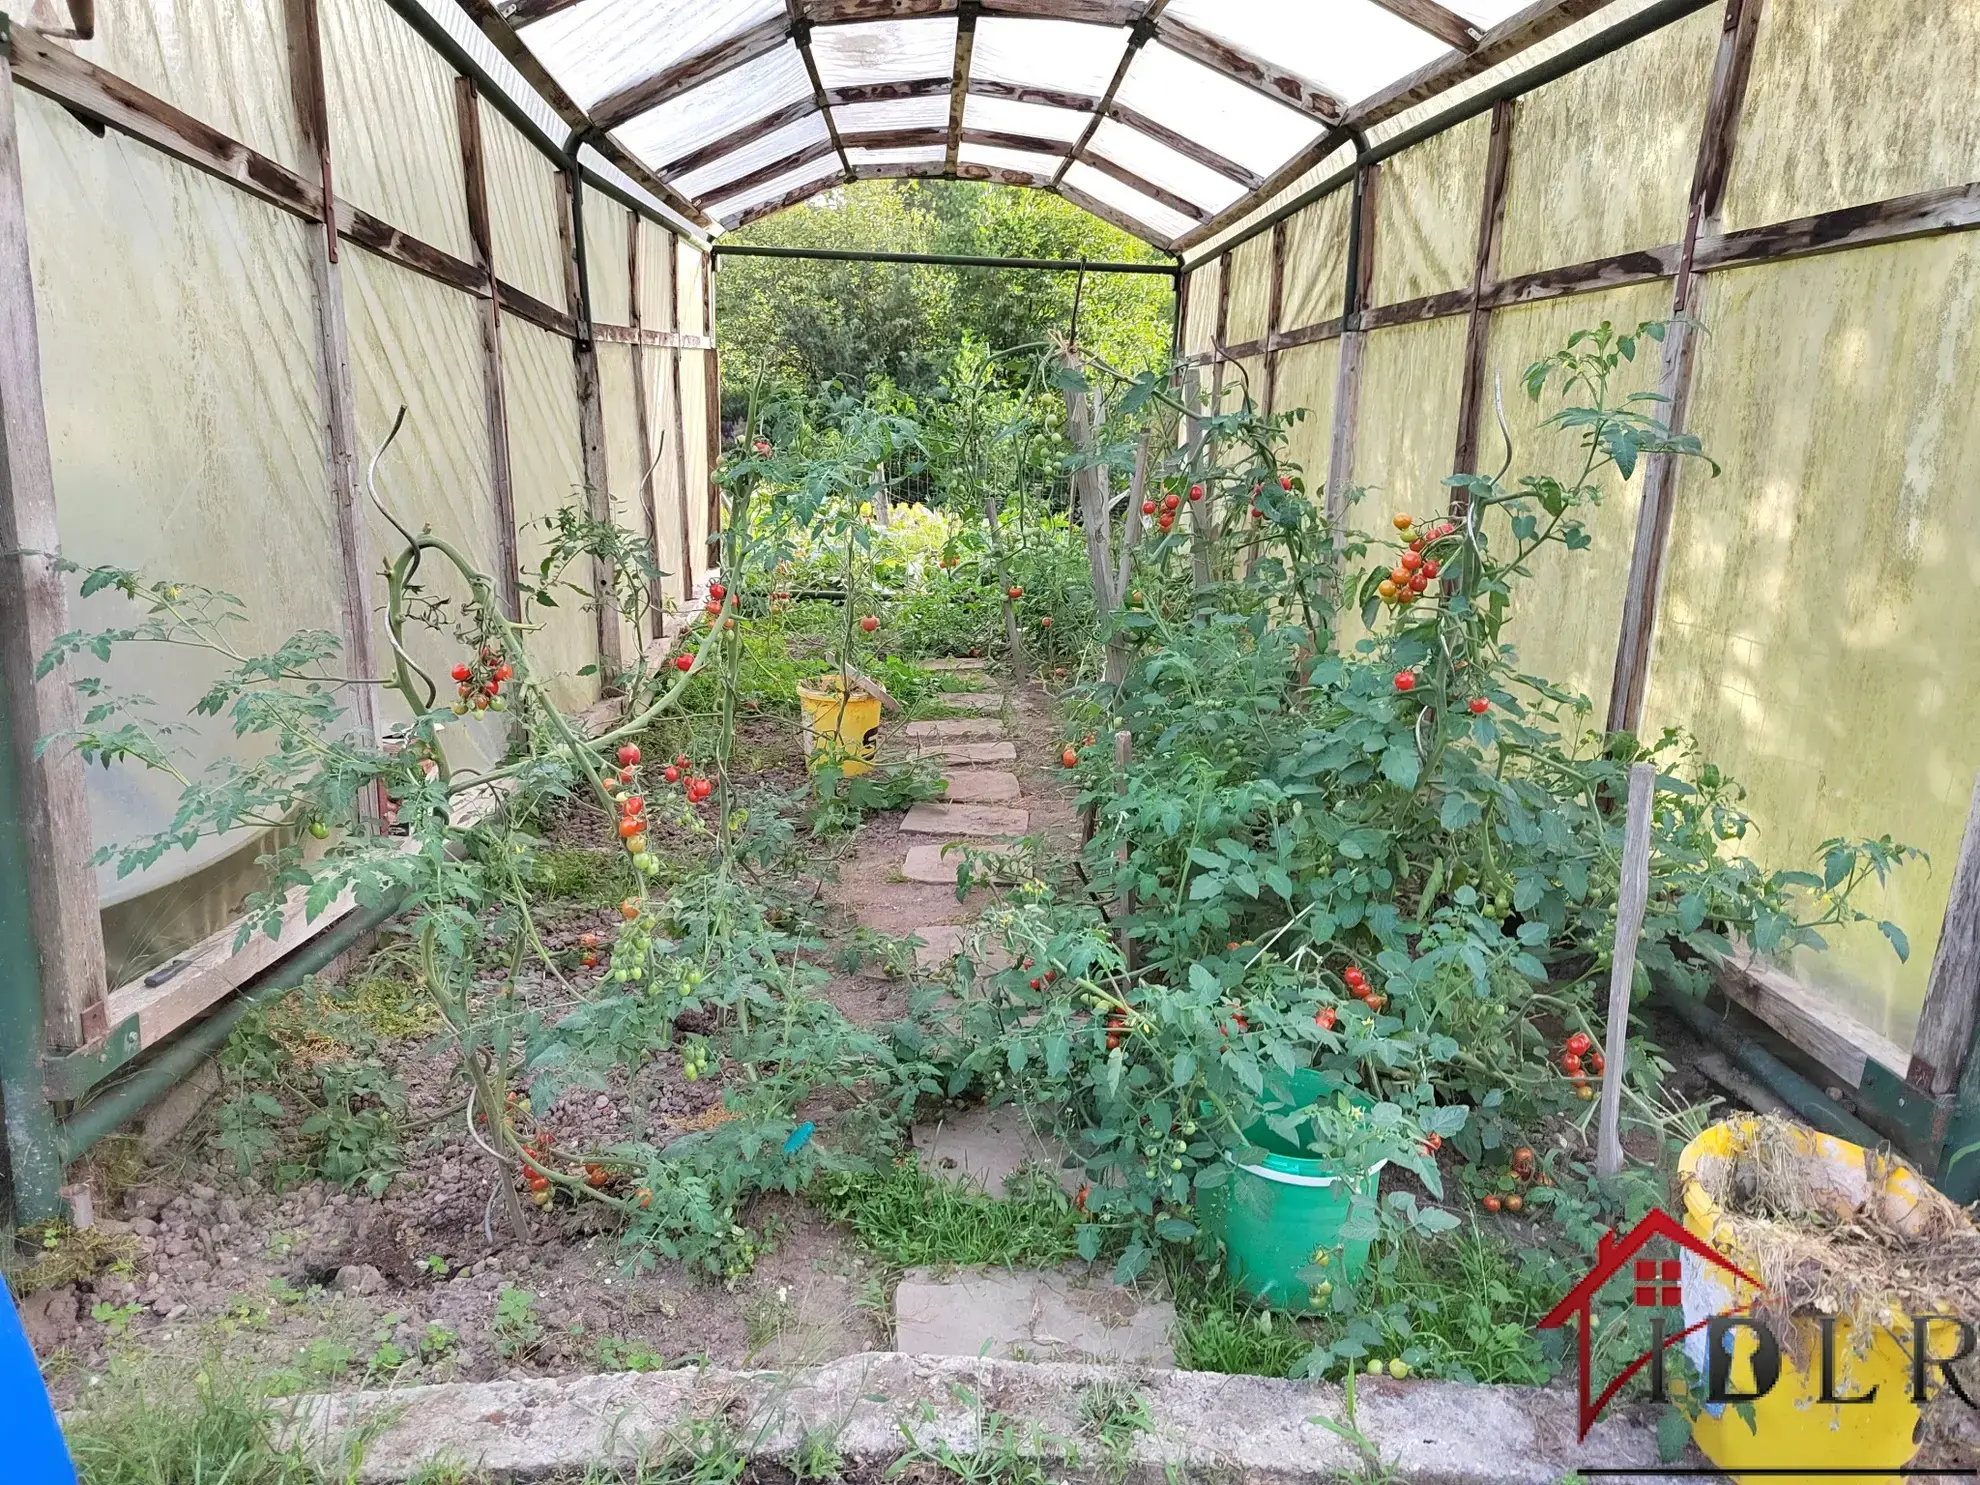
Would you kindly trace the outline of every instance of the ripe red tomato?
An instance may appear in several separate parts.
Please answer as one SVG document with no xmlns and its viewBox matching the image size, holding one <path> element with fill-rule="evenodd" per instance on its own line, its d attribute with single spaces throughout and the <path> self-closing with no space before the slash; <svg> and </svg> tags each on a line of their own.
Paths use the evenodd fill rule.
<svg viewBox="0 0 1980 1485">
<path fill-rule="evenodd" d="M 1189 492 L 1189 499 L 1193 502 L 1199 501 L 1203 498 L 1204 492 L 1204 487 L 1200 483 L 1191 485 Z"/>
<path fill-rule="evenodd" d="M 642 813 L 644 802 L 642 796 L 632 795 L 624 799 L 621 804 L 622 812 L 628 816 L 636 816 Z"/>
<path fill-rule="evenodd" d="M 1599 1075 L 1604 1074 L 1606 1065 L 1604 1054 L 1599 1049 L 1589 1052 L 1587 1059 L 1587 1066 L 1592 1073 Z"/>
<path fill-rule="evenodd" d="M 679 782 L 681 775 L 680 768 L 669 764 L 663 772 L 663 779 L 670 784 Z"/>
<path fill-rule="evenodd" d="M 633 782 L 635 775 L 633 769 L 626 768 L 621 770 L 617 776 L 620 783 L 629 785 Z"/>
<path fill-rule="evenodd" d="M 1045 615 L 1040 618 L 1039 622 L 1041 627 L 1048 629 L 1052 626 L 1052 619 L 1050 615 Z"/>
<path fill-rule="evenodd" d="M 472 674 L 471 668 L 466 663 L 458 663 L 452 668 L 451 677 L 458 682 L 465 682 L 469 680 Z"/>
<path fill-rule="evenodd" d="M 1014 601 L 1022 597 L 1023 591 L 1021 586 L 1013 585 L 1008 590 L 1007 596 Z"/>
<path fill-rule="evenodd" d="M 1489 703 L 1485 697 L 1475 697 L 1468 703 L 1469 709 L 1473 714 L 1482 715 L 1489 709 Z"/>
<path fill-rule="evenodd" d="M 1411 550 L 1403 552 L 1399 560 L 1399 565 L 1405 572 L 1412 573 L 1422 565 L 1423 560 L 1417 551 Z"/>
<path fill-rule="evenodd" d="M 1279 479 L 1280 488 L 1284 491 L 1290 492 L 1292 488 L 1292 480 L 1290 476 L 1281 475 Z"/>
<path fill-rule="evenodd" d="M 639 917 L 639 908 L 637 902 L 629 897 L 621 902 L 619 910 L 623 918 L 630 921 Z"/>
<path fill-rule="evenodd" d="M 726 595 L 726 588 L 719 582 L 710 584 L 708 592 L 711 599 L 720 602 Z"/>
<path fill-rule="evenodd" d="M 1581 1076 L 1583 1069 L 1582 1057 L 1572 1052 L 1563 1052 L 1559 1060 L 1562 1071 L 1572 1077 Z"/>
<path fill-rule="evenodd" d="M 1416 677 L 1412 671 L 1405 670 L 1397 673 L 1393 680 L 1394 688 L 1401 693 L 1407 693 L 1414 690 L 1416 683 Z"/>
<path fill-rule="evenodd" d="M 683 753 L 675 756 L 674 763 L 677 768 L 684 770 L 688 769 L 691 765 L 688 756 Z"/>
<path fill-rule="evenodd" d="M 1174 526 L 1174 513 L 1163 512 L 1158 519 L 1158 527 L 1163 531 L 1168 531 Z"/>
<path fill-rule="evenodd" d="M 1585 1032 L 1577 1031 L 1567 1038 L 1564 1045 L 1565 1051 L 1576 1056 L 1584 1056 L 1589 1053 L 1593 1045 L 1592 1038 Z"/>
<path fill-rule="evenodd" d="M 639 748 L 635 745 L 629 743 L 621 746 L 616 753 L 617 761 L 624 767 L 631 767 L 640 763 L 641 755 Z"/>
<path fill-rule="evenodd" d="M 1365 985 L 1366 981 L 1364 972 L 1354 965 L 1349 965 L 1343 972 L 1343 978 L 1346 983 L 1352 986 Z"/>
<path fill-rule="evenodd" d="M 694 664 L 694 658 L 690 655 L 684 654 L 676 657 L 675 662 L 676 669 L 684 673 L 690 671 Z"/>
<path fill-rule="evenodd" d="M 622 840 L 638 834 L 644 829 L 642 820 L 630 816 L 619 821 L 618 833 Z"/>
<path fill-rule="evenodd" d="M 1157 509 L 1156 503 L 1152 500 L 1144 500 L 1142 504 L 1142 513 L 1146 516 L 1153 516 Z"/>
<path fill-rule="evenodd" d="M 1179 508 L 1180 500 L 1178 496 L 1172 493 L 1165 497 L 1163 504 L 1165 509 L 1173 511 Z"/>
<path fill-rule="evenodd" d="M 1337 1023 L 1338 1017 L 1335 1008 L 1331 1006 L 1322 1008 L 1315 1016 L 1315 1023 L 1325 1030 L 1332 1030 Z"/>
<path fill-rule="evenodd" d="M 513 668 L 506 663 L 499 666 L 494 673 L 496 681 L 508 682 L 513 676 Z"/>
<path fill-rule="evenodd" d="M 860 618 L 859 625 L 860 629 L 869 634 L 875 632 L 879 626 L 879 621 L 876 616 L 868 615 Z"/>
<path fill-rule="evenodd" d="M 1499 1196 L 1489 1194 L 1482 1199 L 1481 1204 L 1486 1212 L 1496 1214 L 1501 1210 L 1502 1202 Z"/>
<path fill-rule="evenodd" d="M 1063 750 L 1061 757 L 1062 765 L 1069 769 L 1076 767 L 1079 761 L 1077 753 L 1070 745 Z"/>
<path fill-rule="evenodd" d="M 1438 562 L 1433 559 L 1426 559 L 1423 563 L 1421 570 L 1426 577 L 1434 579 L 1438 576 L 1440 569 Z"/>
</svg>

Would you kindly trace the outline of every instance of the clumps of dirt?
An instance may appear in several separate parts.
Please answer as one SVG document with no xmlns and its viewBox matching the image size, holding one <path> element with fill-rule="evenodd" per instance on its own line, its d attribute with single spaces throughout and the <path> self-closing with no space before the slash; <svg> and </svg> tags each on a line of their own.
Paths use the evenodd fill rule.
<svg viewBox="0 0 1980 1485">
<path fill-rule="evenodd" d="M 1980 1234 L 1963 1210 L 1930 1186 L 1914 1169 L 1884 1152 L 1865 1150 L 1859 1167 L 1816 1154 L 1809 1131 L 1789 1119 L 1769 1115 L 1748 1124 L 1731 1158 L 1699 1163 L 1698 1184 L 1723 1213 L 1716 1235 L 1739 1254 L 1768 1292 L 1761 1308 L 1782 1317 L 1812 1314 L 1842 1316 L 1856 1336 L 1867 1336 L 1894 1311 L 1913 1314 L 1962 1312 L 1980 1288 Z"/>
</svg>

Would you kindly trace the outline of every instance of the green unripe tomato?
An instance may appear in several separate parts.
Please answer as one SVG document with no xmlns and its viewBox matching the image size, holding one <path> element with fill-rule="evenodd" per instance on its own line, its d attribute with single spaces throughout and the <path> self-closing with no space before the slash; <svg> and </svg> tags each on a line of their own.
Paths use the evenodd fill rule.
<svg viewBox="0 0 1980 1485">
<path fill-rule="evenodd" d="M 507 710 L 507 701 L 499 695 L 489 699 L 489 711 L 500 712 Z"/>
<path fill-rule="evenodd" d="M 1399 1358 L 1391 1360 L 1388 1365 L 1388 1371 L 1391 1377 L 1399 1380 L 1405 1378 L 1409 1373 L 1410 1369 L 1407 1363 Z"/>
<path fill-rule="evenodd" d="M 1379 1375 L 1384 1371 L 1384 1366 L 1381 1360 L 1376 1358 L 1370 1358 L 1366 1364 L 1366 1373 L 1371 1376 Z"/>
<path fill-rule="evenodd" d="M 318 840 L 327 839 L 331 832 L 327 823 L 320 819 L 314 819 L 309 826 L 309 832 L 312 837 Z"/>
</svg>

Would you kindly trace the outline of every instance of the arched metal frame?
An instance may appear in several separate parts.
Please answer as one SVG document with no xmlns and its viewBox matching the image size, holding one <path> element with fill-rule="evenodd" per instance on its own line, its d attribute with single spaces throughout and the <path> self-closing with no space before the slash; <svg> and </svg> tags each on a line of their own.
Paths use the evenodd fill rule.
<svg viewBox="0 0 1980 1485">
<path fill-rule="evenodd" d="M 1312 0 L 1233 0 L 1220 10 L 1193 0 L 509 0 L 457 0 L 462 9 L 583 140 L 684 219 L 713 234 L 747 225 L 851 180 L 906 177 L 981 180 L 1050 190 L 1161 250 L 1183 252 L 1223 233 L 1362 132 L 1510 59 L 1608 6 L 1613 0 L 1542 0 L 1512 11 L 1513 0 L 1338 0 L 1328 15 L 1353 16 L 1359 31 L 1321 32 Z M 978 56 L 984 24 L 1064 22 L 1116 33 L 1117 42 L 1079 43 L 1101 60 L 1117 50 L 1110 77 L 1084 90 L 1064 86 L 1067 69 L 1042 46 L 1038 56 L 984 68 Z M 1353 52 L 1341 74 L 1386 80 L 1358 102 L 1239 43 L 1281 17 L 1303 36 L 1307 61 Z M 1027 116 L 1055 134 L 975 126 L 973 113 Z M 1150 89 L 1183 78 L 1202 96 L 1177 102 Z M 1191 107 L 1226 118 L 1222 131 L 1193 127 Z M 913 122 L 861 128 L 857 115 L 877 112 Z M 751 82 L 777 70 L 783 92 L 764 95 Z M 678 56 L 668 46 L 690 30 L 698 42 Z M 949 53 L 947 72 L 936 75 L 936 41 Z M 654 65 L 639 66 L 642 44 Z"/>
</svg>

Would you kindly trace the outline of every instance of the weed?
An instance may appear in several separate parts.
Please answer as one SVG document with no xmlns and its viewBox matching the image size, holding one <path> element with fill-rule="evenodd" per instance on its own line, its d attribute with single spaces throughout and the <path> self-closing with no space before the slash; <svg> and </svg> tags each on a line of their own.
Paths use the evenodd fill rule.
<svg viewBox="0 0 1980 1485">
<path fill-rule="evenodd" d="M 1109 1380 L 1088 1385 L 1080 1394 L 1080 1407 L 1083 1418 L 1099 1437 L 1102 1445 L 1111 1455 L 1120 1456 L 1130 1451 L 1137 1434 L 1153 1431 L 1154 1421 L 1145 1398 L 1139 1390 L 1123 1381 Z"/>
<path fill-rule="evenodd" d="M 456 1332 L 435 1322 L 427 1322 L 418 1344 L 419 1358 L 429 1364 L 435 1364 L 445 1360 L 453 1354 L 458 1340 Z"/>
<path fill-rule="evenodd" d="M 308 1485 L 320 1485 L 320 1477 L 306 1465 L 298 1449 L 278 1443 L 267 1389 L 209 1364 L 195 1374 L 142 1369 L 114 1362 L 103 1384 L 88 1391 L 84 1404 L 67 1419 L 64 1433 L 82 1485 Z"/>
<path fill-rule="evenodd" d="M 20 1230 L 20 1247 L 32 1246 L 33 1258 L 23 1259 L 14 1243 L 0 1243 L 0 1275 L 17 1295 L 75 1283 L 106 1273 L 130 1274 L 138 1253 L 137 1239 L 127 1234 L 111 1233 L 99 1227 L 79 1230 L 57 1221 Z"/>
<path fill-rule="evenodd" d="M 505 1285 L 498 1293 L 495 1312 L 491 1325 L 499 1354 L 511 1361 L 525 1360 L 542 1339 L 542 1328 L 534 1313 L 535 1294 Z"/>
<path fill-rule="evenodd" d="M 121 1305 L 114 1305 L 104 1301 L 97 1301 L 91 1307 L 91 1318 L 104 1325 L 112 1338 L 121 1338 L 125 1335 L 132 1320 L 143 1311 L 143 1305 L 134 1302 Z"/>
<path fill-rule="evenodd" d="M 795 1309 L 790 1303 L 787 1289 L 780 1287 L 772 1292 L 760 1292 L 748 1299 L 743 1310 L 748 1348 L 753 1355 L 779 1338 L 795 1318 Z"/>
<path fill-rule="evenodd" d="M 1077 1215 L 1051 1176 L 1028 1183 L 1013 1179 L 1018 1193 L 998 1199 L 965 1185 L 932 1178 L 909 1160 L 875 1173 L 835 1173 L 813 1187 L 810 1195 L 832 1216 L 849 1224 L 861 1243 L 888 1262 L 903 1268 L 930 1264 L 1047 1266 L 1076 1256 Z"/>
<path fill-rule="evenodd" d="M 663 1354 L 653 1350 L 642 1340 L 603 1335 L 599 1338 L 594 1349 L 595 1362 L 599 1369 L 606 1372 L 649 1372 L 669 1369 L 669 1363 Z"/>
<path fill-rule="evenodd" d="M 534 854 L 531 884 L 543 897 L 589 907 L 609 907 L 623 898 L 631 878 L 621 852 L 594 849 L 561 847 L 543 849 Z"/>
</svg>

